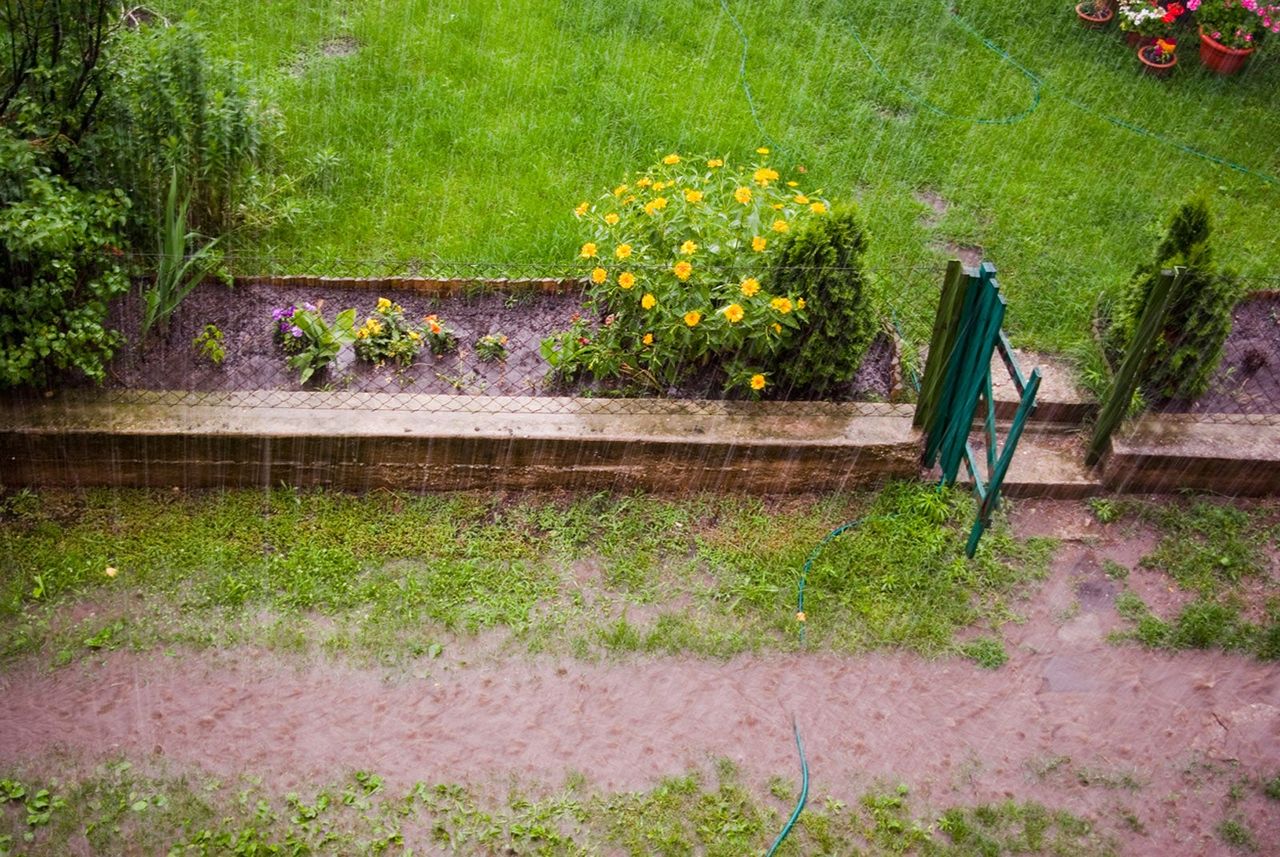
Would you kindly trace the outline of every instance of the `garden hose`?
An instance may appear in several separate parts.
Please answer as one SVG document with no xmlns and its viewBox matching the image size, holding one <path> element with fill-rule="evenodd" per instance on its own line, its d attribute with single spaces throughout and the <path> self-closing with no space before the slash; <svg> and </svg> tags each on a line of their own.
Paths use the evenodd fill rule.
<svg viewBox="0 0 1280 857">
<path fill-rule="evenodd" d="M 1280 185 L 1280 178 L 1251 168 L 1176 140 L 1126 120 L 1098 111 L 1066 94 L 1050 89 L 1043 78 L 1019 62 L 1004 49 L 986 37 L 947 6 L 946 13 L 955 24 L 1007 64 L 1019 71 L 1033 86 L 1032 102 L 1020 112 L 1002 117 L 969 116 L 952 113 L 934 104 L 891 78 L 864 42 L 856 26 L 850 21 L 849 31 L 861 52 L 877 75 L 911 101 L 929 112 L 949 120 L 996 126 L 1016 124 L 1026 118 L 1038 108 L 1044 94 L 1055 96 L 1071 107 L 1123 130 L 1141 136 L 1185 154 L 1258 179 L 1269 184 Z M 747 60 L 750 43 L 744 28 L 725 0 L 720 0 L 720 4 L 738 35 L 742 46 L 738 75 L 752 119 L 764 141 L 777 147 L 761 121 L 747 73 Z"/>
</svg>

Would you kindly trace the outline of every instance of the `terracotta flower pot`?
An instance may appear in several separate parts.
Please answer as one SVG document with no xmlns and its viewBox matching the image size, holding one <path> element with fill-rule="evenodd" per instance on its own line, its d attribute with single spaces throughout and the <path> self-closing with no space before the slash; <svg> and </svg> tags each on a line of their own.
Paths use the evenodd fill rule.
<svg viewBox="0 0 1280 857">
<path fill-rule="evenodd" d="M 1108 26 L 1114 18 L 1115 13 L 1113 8 L 1108 4 L 1099 9 L 1095 6 L 1095 11 L 1087 14 L 1083 9 L 1083 2 L 1075 7 L 1079 20 L 1084 27 L 1090 29 L 1102 29 Z"/>
<path fill-rule="evenodd" d="M 1220 43 L 1204 32 L 1202 27 L 1200 33 L 1200 56 L 1202 64 L 1214 72 L 1221 75 L 1231 75 L 1238 74 L 1245 66 L 1249 58 L 1254 53 L 1254 48 L 1241 49 L 1231 48 Z"/>
<path fill-rule="evenodd" d="M 1172 74 L 1173 70 L 1177 63 L 1177 59 L 1176 55 L 1171 56 L 1170 62 L 1164 63 L 1156 62 L 1150 59 L 1145 55 L 1147 51 L 1151 50 L 1151 45 L 1145 45 L 1137 49 L 1137 54 L 1138 58 L 1143 65 L 1144 72 L 1158 78 L 1165 78 Z"/>
<path fill-rule="evenodd" d="M 1132 47 L 1144 47 L 1155 43 L 1155 37 L 1145 36 L 1136 31 L 1127 31 L 1124 33 L 1126 44 Z"/>
</svg>

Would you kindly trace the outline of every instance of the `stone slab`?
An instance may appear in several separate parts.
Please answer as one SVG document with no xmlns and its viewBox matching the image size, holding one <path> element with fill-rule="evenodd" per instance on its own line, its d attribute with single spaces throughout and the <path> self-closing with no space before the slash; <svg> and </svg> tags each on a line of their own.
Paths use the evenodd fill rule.
<svg viewBox="0 0 1280 857">
<path fill-rule="evenodd" d="M 219 394 L 121 394 L 6 403 L 0 421 L 0 481 L 7 486 L 31 485 L 185 487 L 320 485 L 352 490 L 383 488 L 425 490 L 550 488 L 671 491 L 728 490 L 773 493 L 837 490 L 917 475 L 920 437 L 911 427 L 912 406 L 881 404 L 687 402 L 539 398 L 261 392 Z"/>
<path fill-rule="evenodd" d="M 1111 491 L 1155 493 L 1185 490 L 1209 491 L 1231 496 L 1256 496 L 1280 494 L 1280 415 L 1146 415 L 1112 439 L 1111 452 L 1102 464 L 1104 482 Z"/>
<path fill-rule="evenodd" d="M 1071 430 L 1057 429 L 1032 423 L 1024 430 L 1003 485 L 1002 494 L 1009 497 L 1067 499 L 1082 499 L 1104 493 L 1104 488 L 1097 474 L 1083 465 L 1083 451 L 1079 434 Z M 989 477 L 986 471 L 986 446 L 975 433 L 971 441 L 984 481 Z M 997 426 L 997 436 L 1001 444 L 1007 436 L 1008 424 Z M 961 466 L 961 483 L 971 485 L 966 479 L 967 470 Z"/>
<path fill-rule="evenodd" d="M 1075 384 L 1075 369 L 1069 362 L 1058 356 L 1018 349 L 1014 349 L 1015 357 L 1025 377 L 1029 377 L 1033 369 L 1040 367 L 1042 378 L 1032 419 L 1037 422 L 1053 422 L 1080 425 L 1093 417 L 1098 411 L 1098 403 L 1094 397 Z M 997 418 L 1012 419 L 1021 400 L 999 353 L 993 356 L 991 368 L 993 395 L 996 401 Z"/>
</svg>

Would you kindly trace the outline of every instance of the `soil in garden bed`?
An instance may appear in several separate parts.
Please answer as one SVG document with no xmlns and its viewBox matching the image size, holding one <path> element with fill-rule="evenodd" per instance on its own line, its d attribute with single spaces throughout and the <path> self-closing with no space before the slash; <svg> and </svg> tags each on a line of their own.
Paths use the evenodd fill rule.
<svg viewBox="0 0 1280 857">
<path fill-rule="evenodd" d="M 108 369 L 107 386 L 114 388 L 207 391 L 303 389 L 273 338 L 272 310 L 309 302 L 320 308 L 329 321 L 340 311 L 355 306 L 358 324 L 373 313 L 378 298 L 383 295 L 401 304 L 410 320 L 436 313 L 458 336 L 460 346 L 456 353 L 435 356 L 425 349 L 411 367 L 389 364 L 379 367 L 356 359 L 353 347 L 347 345 L 333 364 L 304 388 L 394 393 L 524 396 L 555 395 L 652 395 L 653 391 L 607 389 L 599 384 L 582 383 L 568 388 L 548 381 L 548 365 L 538 350 L 542 338 L 567 328 L 576 314 L 585 314 L 581 294 L 489 290 L 443 298 L 413 291 L 381 292 L 363 287 L 332 286 L 300 287 L 252 283 L 231 288 L 210 281 L 195 289 L 175 313 L 166 333 L 153 332 L 144 346 L 139 344 L 140 302 L 135 293 L 112 308 L 111 322 L 128 340 Z M 894 345 L 882 334 L 873 344 L 854 379 L 828 397 L 837 400 L 888 400 L 891 391 Z M 678 389 L 664 391 L 666 395 L 681 398 L 720 398 L 724 395 L 714 373 L 703 372 Z M 192 341 L 211 323 L 222 332 L 225 357 L 220 366 L 200 357 Z M 495 332 L 508 336 L 508 358 L 487 363 L 478 358 L 473 348 L 478 337 Z"/>
<path fill-rule="evenodd" d="M 1280 414 L 1280 293 L 1268 293 L 1247 298 L 1239 302 L 1233 312 L 1232 328 L 1224 347 L 1223 358 L 1212 378 L 1209 390 L 1196 401 L 1172 400 L 1163 403 L 1157 410 L 1170 413 Z"/>
</svg>

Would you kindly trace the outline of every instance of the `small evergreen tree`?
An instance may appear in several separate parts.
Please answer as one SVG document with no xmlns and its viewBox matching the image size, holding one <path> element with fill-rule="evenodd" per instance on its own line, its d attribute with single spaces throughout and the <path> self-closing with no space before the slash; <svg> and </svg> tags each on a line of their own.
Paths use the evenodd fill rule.
<svg viewBox="0 0 1280 857">
<path fill-rule="evenodd" d="M 778 360 L 779 376 L 795 391 L 805 391 L 818 395 L 853 378 L 876 332 L 876 319 L 866 292 L 866 278 L 861 259 L 868 242 L 855 207 L 848 205 L 834 207 L 827 217 L 820 218 L 791 233 L 775 259 L 770 283 L 779 294 L 799 294 L 810 308 L 812 322 L 793 347 Z"/>
<path fill-rule="evenodd" d="M 1231 327 L 1231 313 L 1237 297 L 1235 278 L 1217 271 L 1211 242 L 1212 220 L 1207 201 L 1197 197 L 1183 204 L 1175 213 L 1150 265 L 1138 268 L 1120 304 L 1113 328 L 1107 338 L 1108 350 L 1117 355 L 1127 349 L 1162 270 L 1179 267 L 1188 269 L 1171 301 L 1170 310 L 1143 377 L 1143 388 L 1156 399 L 1195 399 L 1206 391 L 1223 352 L 1223 347 Z"/>
</svg>

